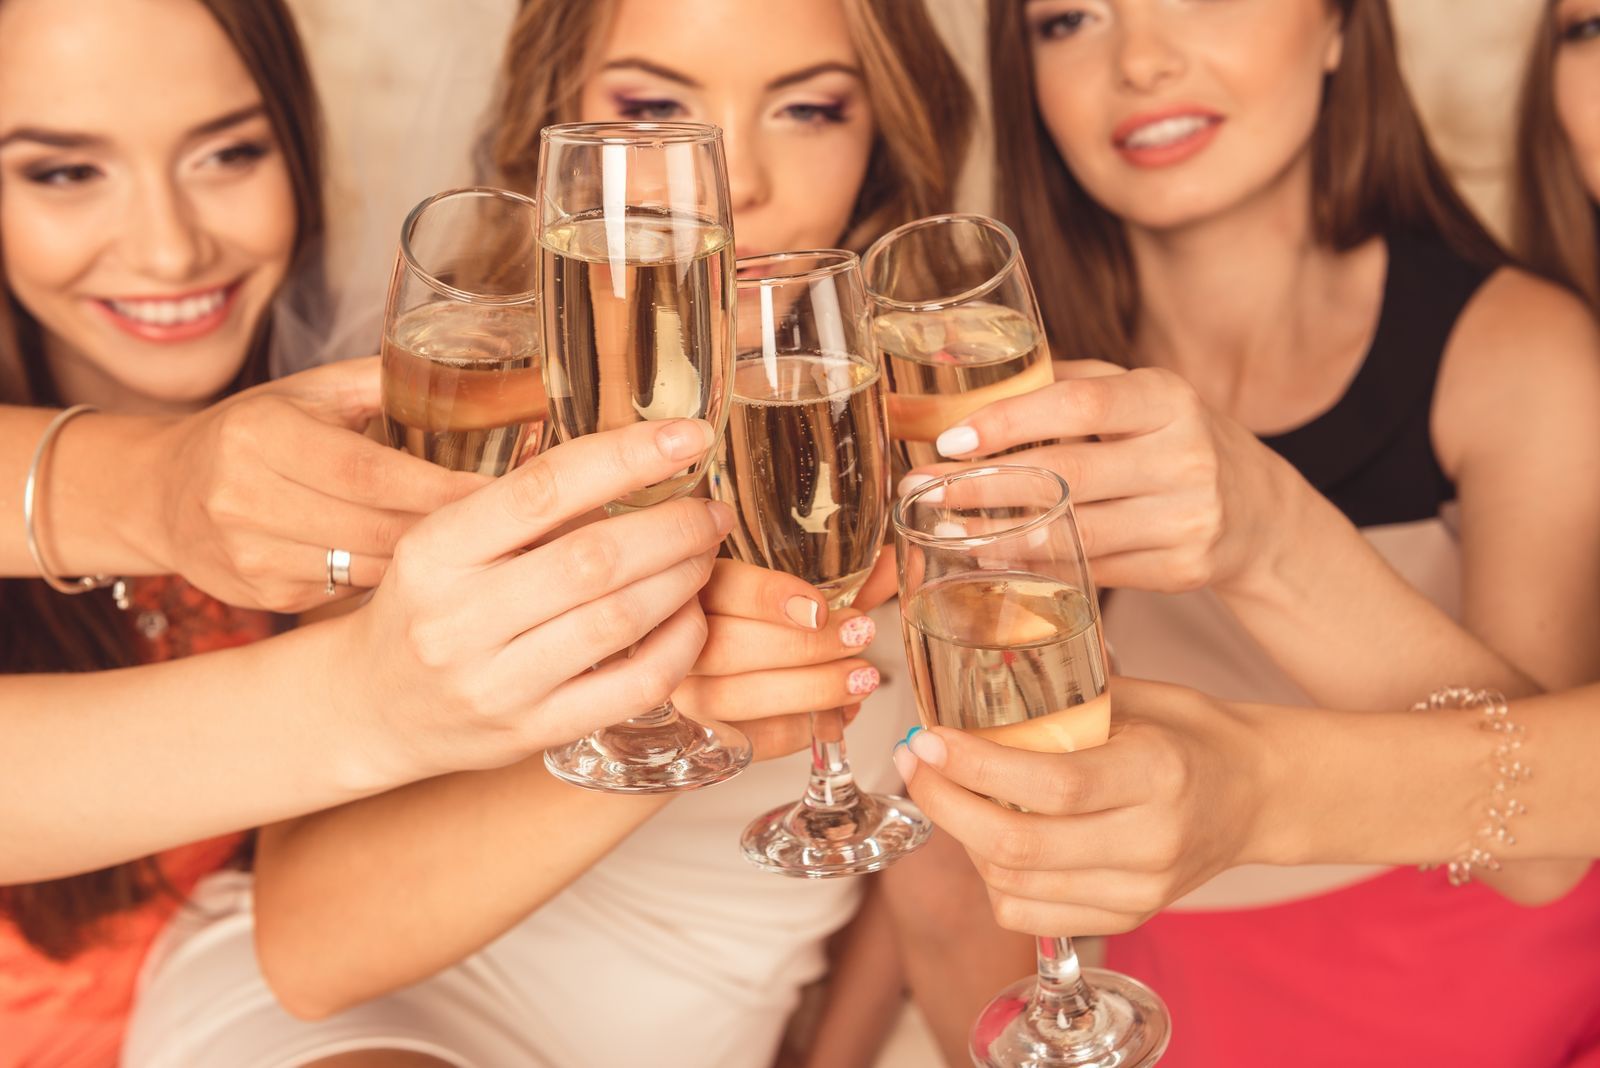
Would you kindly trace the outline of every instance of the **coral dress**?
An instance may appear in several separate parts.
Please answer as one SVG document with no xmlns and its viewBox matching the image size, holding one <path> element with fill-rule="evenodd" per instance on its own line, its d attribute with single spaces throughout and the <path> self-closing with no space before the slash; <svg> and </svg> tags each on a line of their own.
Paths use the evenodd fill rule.
<svg viewBox="0 0 1600 1068">
<path fill-rule="evenodd" d="M 90 946 L 67 961 L 54 961 L 34 949 L 7 918 L 0 914 L 0 1068 L 114 1068 L 136 981 L 150 943 L 181 905 L 179 897 L 158 893 L 142 905 L 105 918 L 95 928 Z M 227 607 L 174 576 L 133 581 L 129 617 L 143 662 L 154 662 L 242 645 L 270 635 L 276 627 L 272 615 Z M 236 834 L 169 850 L 157 858 L 161 871 L 177 894 L 186 895 L 201 877 L 222 867 L 239 854 L 245 836 Z"/>
</svg>

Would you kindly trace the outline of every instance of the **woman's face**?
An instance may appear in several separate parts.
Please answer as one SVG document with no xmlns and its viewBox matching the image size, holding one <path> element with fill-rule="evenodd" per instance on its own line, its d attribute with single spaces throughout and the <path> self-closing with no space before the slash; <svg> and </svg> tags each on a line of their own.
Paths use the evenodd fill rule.
<svg viewBox="0 0 1600 1068">
<path fill-rule="evenodd" d="M 581 120 L 693 121 L 719 125 L 724 132 L 738 255 L 743 256 L 777 251 L 834 247 L 843 239 L 866 169 L 876 130 L 841 0 L 622 0 L 602 51 L 598 72 L 582 87 Z"/>
<path fill-rule="evenodd" d="M 1081 184 L 1105 208 L 1133 225 L 1156 230 L 1184 227 L 1238 207 L 1271 187 L 1306 156 L 1322 99 L 1324 76 L 1338 65 L 1342 41 L 1338 17 L 1328 0 L 1024 0 L 1036 78 L 1035 91 L 1041 114 L 1061 155 Z"/>
<path fill-rule="evenodd" d="M 1560 120 L 1570 142 L 1584 181 L 1592 197 L 1600 201 L 1600 0 L 1562 0 L 1554 6 L 1560 43 L 1555 62 L 1555 99 Z"/>
<path fill-rule="evenodd" d="M 0 0 L 0 249 L 8 288 L 49 334 L 52 371 L 64 392 L 134 407 L 183 409 L 210 399 L 234 377 L 247 355 L 249 342 L 290 262 L 296 223 L 292 189 L 257 87 L 219 27 L 196 0 Z"/>
</svg>

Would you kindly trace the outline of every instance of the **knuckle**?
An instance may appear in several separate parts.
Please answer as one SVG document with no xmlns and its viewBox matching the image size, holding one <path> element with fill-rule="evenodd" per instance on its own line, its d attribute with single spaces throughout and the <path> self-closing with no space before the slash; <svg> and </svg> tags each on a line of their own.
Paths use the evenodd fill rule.
<svg viewBox="0 0 1600 1068">
<path fill-rule="evenodd" d="M 666 664 L 647 658 L 634 665 L 632 669 L 634 692 L 641 708 L 655 708 L 668 700 L 676 687 L 679 680 Z"/>
<path fill-rule="evenodd" d="M 586 636 L 590 642 L 609 648 L 632 637 L 639 630 L 641 611 L 633 597 L 618 595 L 594 603 L 588 623 Z"/>
<path fill-rule="evenodd" d="M 551 514 L 561 497 L 562 481 L 560 469 L 556 463 L 541 456 L 517 471 L 507 479 L 506 507 L 512 518 L 520 522 L 539 520 Z"/>
<path fill-rule="evenodd" d="M 589 590 L 604 586 L 612 575 L 619 559 L 619 550 L 613 538 L 593 527 L 574 538 L 567 552 L 564 568 L 568 576 L 580 589 Z"/>
<path fill-rule="evenodd" d="M 359 488 L 369 494 L 377 495 L 381 494 L 385 471 L 384 461 L 388 456 L 375 449 L 368 449 L 360 446 L 366 439 L 361 439 L 357 447 L 346 450 L 335 462 L 338 478 L 347 485 Z"/>
<path fill-rule="evenodd" d="M 1002 892 L 996 891 L 991 893 L 991 910 L 997 924 L 1003 928 L 1014 931 L 1025 932 L 1029 929 L 1029 918 L 1033 907 L 1030 901 Z"/>
<path fill-rule="evenodd" d="M 995 834 L 987 856 L 990 861 L 1002 867 L 1017 870 L 1030 870 L 1035 867 L 1040 854 L 1036 836 L 1026 829 L 1012 824 L 1004 827 Z"/>
<path fill-rule="evenodd" d="M 451 658 L 443 629 L 433 620 L 428 618 L 414 617 L 405 624 L 402 637 L 409 658 L 425 670 L 433 672 L 442 671 L 451 666 Z"/>
</svg>

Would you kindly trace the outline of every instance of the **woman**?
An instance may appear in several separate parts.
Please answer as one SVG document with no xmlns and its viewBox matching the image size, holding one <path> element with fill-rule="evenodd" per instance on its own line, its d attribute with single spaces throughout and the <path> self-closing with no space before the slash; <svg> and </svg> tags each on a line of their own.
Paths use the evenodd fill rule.
<svg viewBox="0 0 1600 1068">
<path fill-rule="evenodd" d="M 1517 147 L 1517 195 L 1515 199 L 1514 244 L 1531 268 L 1573 288 L 1600 313 L 1600 140 L 1600 8 L 1592 3 L 1550 1 L 1535 42 L 1523 90 Z"/>
<path fill-rule="evenodd" d="M 318 508 L 361 521 L 362 506 L 392 510 L 391 525 L 460 496 L 408 532 L 372 602 L 347 616 L 282 636 L 272 616 L 228 608 L 175 578 L 132 582 L 126 614 L 103 591 L 69 599 L 36 581 L 5 580 L 0 608 L 0 741 L 9 755 L 0 814 L 0 1064 L 113 1064 L 137 969 L 156 930 L 196 879 L 239 856 L 239 829 L 459 768 L 495 766 L 587 731 L 673 685 L 696 659 L 706 634 L 694 593 L 704 583 L 729 516 L 699 502 L 559 535 L 555 528 L 621 493 L 677 470 L 711 440 L 705 423 L 647 424 L 559 451 L 470 496 L 462 479 L 430 479 L 424 465 L 379 463 L 343 428 L 371 410 L 376 368 L 332 369 L 202 406 L 259 378 L 272 299 L 321 226 L 311 89 L 287 12 L 275 1 L 0 0 L 0 238 L 5 264 L 0 349 L 7 403 L 95 403 L 112 412 L 150 412 L 156 442 L 181 450 L 159 482 L 181 506 L 199 508 L 214 464 L 225 458 L 235 472 L 210 484 L 266 489 L 258 501 Z M 301 435 L 279 453 L 317 443 L 360 468 L 320 481 L 289 462 L 275 485 L 245 445 L 288 425 Z M 77 529 L 86 511 L 66 508 L 44 532 L 72 535 L 73 563 L 98 569 L 109 538 Z M 572 561 L 623 540 L 627 565 L 587 588 L 572 578 Z M 45 505 L 72 498 L 60 477 L 85 469 L 81 454 L 39 481 Z M 631 661 L 588 674 L 597 653 L 624 648 L 664 621 Z M 383 474 L 422 476 L 413 492 L 372 481 Z M 106 414 L 98 430 L 124 435 L 138 420 Z M 549 593 L 535 604 L 517 592 L 530 584 Z M 125 529 L 160 530 L 163 520 L 145 518 Z"/>
<path fill-rule="evenodd" d="M 401 994 L 443 1031 L 402 1033 L 435 1056 L 475 1063 L 746 1065 L 769 1061 L 803 985 L 822 974 L 824 937 L 848 921 L 861 890 L 858 882 L 794 883 L 750 869 L 736 853 L 737 833 L 753 815 L 795 796 L 805 777 L 803 759 L 755 767 L 724 787 L 666 801 L 613 798 L 585 824 L 586 842 L 549 832 L 530 857 L 527 812 L 570 799 L 535 764 L 433 783 L 266 833 L 258 861 L 258 944 L 265 973 L 289 1007 L 337 1027 L 347 1007 L 464 962 Z M 742 254 L 868 241 L 886 226 L 946 206 L 966 133 L 967 102 L 955 70 L 918 5 L 889 2 L 815 3 L 788 7 L 781 34 L 772 32 L 769 12 L 730 0 L 627 0 L 614 4 L 554 0 L 524 5 L 508 46 L 505 102 L 493 141 L 494 162 L 508 184 L 529 187 L 539 127 L 558 119 L 682 119 L 718 122 L 726 132 L 737 241 Z M 796 711 L 861 700 L 867 686 L 852 689 L 850 666 L 875 629 L 868 616 L 846 609 L 806 640 L 805 655 L 826 668 L 770 672 L 755 706 Z M 158 970 L 146 1009 L 152 1016 L 195 996 L 204 962 L 195 963 L 185 984 L 176 969 Z M 674 695 L 691 712 L 721 699 L 718 679 L 699 674 Z M 596 864 L 566 892 L 543 858 L 577 854 Z M 188 1059 L 236 1063 L 225 1045 L 188 1045 Z M 857 721 L 882 742 L 902 728 L 880 712 Z M 771 625 L 743 644 L 781 651 L 791 639 Z M 857 771 L 871 788 L 886 786 L 893 771 L 882 761 Z M 130 1064 L 162 1063 L 142 1041 L 143 1021 L 130 1048 Z M 930 106 L 916 90 L 927 85 L 949 94 Z M 607 836 L 618 844 L 605 855 L 594 843 Z M 468 1028 L 452 1005 L 473 1013 Z M 601 960 L 627 963 L 595 971 Z"/>
<path fill-rule="evenodd" d="M 1600 502 L 1586 485 L 1599 456 L 1600 346 L 1592 317 L 1569 294 L 1513 269 L 1462 205 L 1428 148 L 1398 72 L 1386 6 L 1370 0 L 1172 4 L 1034 0 L 993 7 L 991 69 L 1029 77 L 995 79 L 999 150 L 1010 163 L 1003 198 L 1019 222 L 1058 352 L 1133 366 L 1066 365 L 1067 382 L 991 407 L 944 434 L 940 451 L 960 460 L 1047 437 L 1099 437 L 1027 454 L 1067 475 L 1098 580 L 1115 588 L 1104 623 L 1123 670 L 1251 701 L 1401 709 L 1444 685 L 1494 686 L 1513 696 L 1594 679 L 1600 659 L 1593 605 L 1600 586 Z M 1380 1063 L 1559 1064 L 1585 1038 L 1592 959 L 1576 952 L 1530 958 L 1530 945 L 1578 945 L 1600 911 L 1600 881 L 1577 866 L 1516 865 L 1485 877 L 1531 901 L 1571 895 L 1546 911 L 1524 911 L 1477 887 L 1455 891 L 1440 874 L 1358 867 L 1238 868 L 1212 880 L 1206 843 L 1117 832 L 1115 872 L 1174 872 L 1191 843 L 1203 861 L 1175 875 L 1161 896 L 1187 894 L 1177 907 L 1109 945 L 1109 963 L 1151 982 L 1174 1010 L 1173 1064 Z M 1452 962 L 1461 925 L 1492 934 L 1474 941 L 1472 973 L 1542 997 L 1488 998 Z M 1451 1034 L 1444 1021 L 1494 1011 L 1517 1022 L 1468 1039 Z M 1016 823 L 997 811 L 990 832 Z M 1058 758 L 1069 793 L 1071 758 Z"/>
</svg>

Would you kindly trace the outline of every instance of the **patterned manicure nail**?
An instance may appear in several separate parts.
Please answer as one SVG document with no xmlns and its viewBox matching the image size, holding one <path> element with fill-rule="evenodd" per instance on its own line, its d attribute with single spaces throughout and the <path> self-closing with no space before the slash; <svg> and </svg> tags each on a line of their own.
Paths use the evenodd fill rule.
<svg viewBox="0 0 1600 1068">
<path fill-rule="evenodd" d="M 879 673 L 876 668 L 869 666 L 857 669 L 850 674 L 847 681 L 847 692 L 855 696 L 862 696 L 872 693 L 879 685 L 880 680 Z"/>
<path fill-rule="evenodd" d="M 869 616 L 862 615 L 846 621 L 840 628 L 840 639 L 843 645 L 853 648 L 859 648 L 869 643 L 875 635 L 875 625 Z"/>
</svg>

